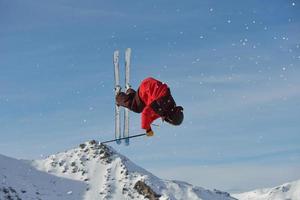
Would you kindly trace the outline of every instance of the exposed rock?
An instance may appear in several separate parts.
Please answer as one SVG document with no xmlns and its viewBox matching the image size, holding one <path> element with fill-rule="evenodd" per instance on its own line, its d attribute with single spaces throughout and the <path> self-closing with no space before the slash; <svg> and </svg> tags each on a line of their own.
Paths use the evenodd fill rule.
<svg viewBox="0 0 300 200">
<path fill-rule="evenodd" d="M 223 195 L 227 197 L 230 197 L 230 194 L 226 192 L 221 191 L 216 189 L 212 190 L 217 194 Z"/>
<path fill-rule="evenodd" d="M 83 149 L 86 147 L 86 144 L 82 143 L 84 144 L 80 144 L 79 146 L 82 150 Z"/>
<path fill-rule="evenodd" d="M 88 142 L 90 143 L 89 144 L 93 145 L 97 144 L 97 141 L 96 140 L 92 140 Z"/>
<path fill-rule="evenodd" d="M 0 189 L 0 199 L 3 200 L 1 199 L 6 200 L 21 200 L 21 199 L 18 194 L 16 190 L 11 187 L 3 187 L 1 188 Z"/>
<path fill-rule="evenodd" d="M 134 187 L 134 189 L 138 191 L 138 193 L 144 196 L 144 197 L 149 199 L 150 200 L 160 200 L 158 199 L 162 196 L 158 194 L 153 191 L 152 188 L 142 181 L 138 181 L 138 183 L 137 181 Z"/>
</svg>

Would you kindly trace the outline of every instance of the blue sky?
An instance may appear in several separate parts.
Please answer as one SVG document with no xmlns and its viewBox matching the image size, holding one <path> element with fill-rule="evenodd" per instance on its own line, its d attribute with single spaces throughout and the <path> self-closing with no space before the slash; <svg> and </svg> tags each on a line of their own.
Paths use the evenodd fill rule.
<svg viewBox="0 0 300 200">
<path fill-rule="evenodd" d="M 149 1 L 74 1 L 0 0 L 0 70 L 0 144 L 1 154 L 19 158 L 34 159 L 76 146 L 80 143 L 90 139 L 107 140 L 113 138 L 114 124 L 114 111 L 112 55 L 115 49 L 120 49 L 122 53 L 128 47 L 132 47 L 132 86 L 136 88 L 143 78 L 152 76 L 168 83 L 176 101 L 185 108 L 185 120 L 183 126 L 175 127 L 157 122 L 162 125 L 154 129 L 156 136 L 152 138 L 141 138 L 132 140 L 130 147 L 111 145 L 116 149 L 141 166 L 164 178 L 184 180 L 203 187 L 216 188 L 228 191 L 242 191 L 259 187 L 273 186 L 288 181 L 299 179 L 300 155 L 300 126 L 299 121 L 300 99 L 300 2 L 287 0 L 265 1 Z M 139 115 L 131 113 L 131 134 L 141 133 Z"/>
</svg>

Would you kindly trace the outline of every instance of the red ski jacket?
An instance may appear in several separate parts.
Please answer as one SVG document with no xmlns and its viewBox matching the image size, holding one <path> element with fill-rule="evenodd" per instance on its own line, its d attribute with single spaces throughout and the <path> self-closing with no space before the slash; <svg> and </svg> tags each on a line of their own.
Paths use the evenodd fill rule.
<svg viewBox="0 0 300 200">
<path fill-rule="evenodd" d="M 152 102 L 162 97 L 167 95 L 169 91 L 167 84 L 161 82 L 151 77 L 144 79 L 140 85 L 138 92 L 138 95 L 145 105 L 145 107 L 142 112 L 141 117 L 142 117 L 141 124 L 142 129 L 146 129 L 147 130 L 151 129 L 151 123 L 155 120 L 161 116 L 159 115 L 155 112 L 154 111 L 150 105 Z"/>
</svg>

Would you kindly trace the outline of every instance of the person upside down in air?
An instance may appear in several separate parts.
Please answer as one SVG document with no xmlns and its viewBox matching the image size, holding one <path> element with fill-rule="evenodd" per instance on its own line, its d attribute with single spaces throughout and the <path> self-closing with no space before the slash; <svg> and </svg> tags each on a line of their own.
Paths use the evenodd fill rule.
<svg viewBox="0 0 300 200">
<path fill-rule="evenodd" d="M 118 106 L 122 106 L 127 108 L 132 111 L 137 113 L 141 113 L 141 127 L 146 130 L 147 137 L 155 135 L 151 128 L 151 123 L 155 120 L 159 118 L 173 125 L 180 125 L 184 118 L 183 107 L 177 106 L 171 94 L 169 87 L 164 83 L 151 77 L 150 77 L 143 80 L 140 85 L 137 91 L 133 89 L 129 88 L 126 92 L 119 92 L 116 96 L 116 101 Z"/>
</svg>

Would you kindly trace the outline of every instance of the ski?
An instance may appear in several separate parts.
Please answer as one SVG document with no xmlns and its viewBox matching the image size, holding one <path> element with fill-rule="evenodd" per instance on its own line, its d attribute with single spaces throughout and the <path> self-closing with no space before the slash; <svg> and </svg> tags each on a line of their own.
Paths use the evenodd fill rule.
<svg viewBox="0 0 300 200">
<path fill-rule="evenodd" d="M 126 91 L 131 88 L 130 83 L 130 65 L 131 53 L 131 49 L 129 48 L 127 48 L 125 52 L 125 89 Z M 124 123 L 123 138 L 125 138 L 125 144 L 128 145 L 129 145 L 129 109 L 127 108 L 125 108 L 124 117 Z"/>
<path fill-rule="evenodd" d="M 120 82 L 119 65 L 119 51 L 115 50 L 113 56 L 114 71 L 115 85 L 115 89 L 114 87 L 115 93 L 115 97 L 121 90 Z M 115 101 L 115 140 L 117 144 L 120 144 L 121 142 L 121 129 L 120 112 L 120 108 Z"/>
</svg>

